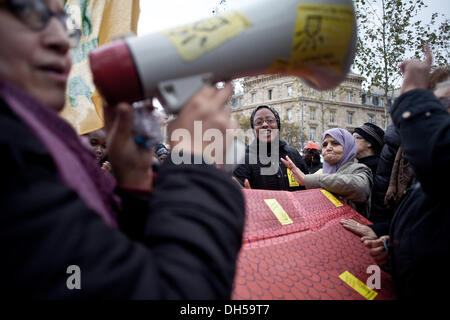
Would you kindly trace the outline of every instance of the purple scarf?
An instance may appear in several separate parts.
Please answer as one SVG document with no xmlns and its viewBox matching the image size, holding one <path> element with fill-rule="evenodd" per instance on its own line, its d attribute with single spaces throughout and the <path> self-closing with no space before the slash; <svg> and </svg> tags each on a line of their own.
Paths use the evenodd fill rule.
<svg viewBox="0 0 450 320">
<path fill-rule="evenodd" d="M 343 155 L 341 160 L 335 165 L 331 165 L 324 161 L 323 166 L 323 173 L 327 173 L 329 174 L 336 173 L 339 168 L 348 162 L 353 160 L 356 155 L 357 151 L 356 143 L 354 138 L 347 130 L 339 128 L 333 128 L 325 131 L 322 137 L 322 144 L 326 135 L 330 135 L 332 137 L 337 141 L 343 146 Z"/>
<path fill-rule="evenodd" d="M 114 179 L 104 174 L 99 167 L 92 154 L 81 143 L 80 139 L 72 127 L 53 110 L 43 105 L 25 92 L 0 78 L 0 95 L 9 107 L 34 133 L 47 149 L 53 160 L 63 183 L 76 192 L 84 201 L 88 207 L 99 214 L 108 225 L 117 228 L 117 211 L 120 206 L 119 198 L 114 193 L 115 184 Z"/>
</svg>

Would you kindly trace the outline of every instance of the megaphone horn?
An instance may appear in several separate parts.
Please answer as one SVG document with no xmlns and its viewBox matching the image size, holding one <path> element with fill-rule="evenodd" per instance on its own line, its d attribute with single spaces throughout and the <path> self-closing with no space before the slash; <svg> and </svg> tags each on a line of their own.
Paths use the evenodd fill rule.
<svg viewBox="0 0 450 320">
<path fill-rule="evenodd" d="M 122 101 L 132 102 L 158 96 L 168 113 L 176 113 L 204 84 L 261 74 L 281 74 L 298 76 L 313 88 L 324 90 L 333 88 L 343 81 L 354 59 L 356 40 L 356 24 L 352 0 L 331 0 L 318 2 L 293 0 L 278 0 L 275 5 L 273 0 L 259 0 L 237 9 L 192 23 L 148 35 L 119 40 L 101 47 L 91 52 L 89 58 L 95 84 L 107 101 L 111 103 Z"/>
</svg>

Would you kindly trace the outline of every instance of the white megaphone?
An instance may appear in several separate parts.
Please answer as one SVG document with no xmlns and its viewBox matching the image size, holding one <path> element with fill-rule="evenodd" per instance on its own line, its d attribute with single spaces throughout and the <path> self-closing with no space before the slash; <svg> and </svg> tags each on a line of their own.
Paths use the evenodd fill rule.
<svg viewBox="0 0 450 320">
<path fill-rule="evenodd" d="M 123 101 L 132 102 L 149 98 L 157 97 L 168 112 L 175 113 L 202 87 L 206 84 L 265 73 L 293 75 L 301 78 L 309 85 L 320 90 L 331 89 L 338 85 L 345 77 L 353 61 L 356 42 L 356 24 L 352 0 L 311 0 L 307 1 L 295 0 L 257 0 L 238 9 L 225 12 L 220 15 L 153 34 L 119 40 L 103 46 L 91 52 L 89 58 L 94 81 L 98 89 L 109 103 Z"/>
</svg>

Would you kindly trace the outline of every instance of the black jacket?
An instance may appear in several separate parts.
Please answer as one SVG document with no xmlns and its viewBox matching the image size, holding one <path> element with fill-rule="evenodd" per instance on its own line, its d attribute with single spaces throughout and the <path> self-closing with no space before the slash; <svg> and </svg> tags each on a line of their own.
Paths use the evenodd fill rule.
<svg viewBox="0 0 450 320">
<path fill-rule="evenodd" d="M 117 218 L 122 232 L 107 226 L 98 214 L 91 210 L 76 193 L 61 182 L 50 154 L 23 122 L 16 118 L 4 104 L 0 103 L 0 148 L 3 162 L 0 186 L 0 241 L 2 285 L 1 295 L 10 298 L 69 299 L 73 298 L 136 299 L 230 299 L 237 255 L 241 246 L 244 216 L 244 204 L 241 191 L 226 173 L 207 165 L 174 165 L 169 159 L 160 167 L 158 180 L 151 199 L 137 197 L 118 188 L 117 193 L 121 198 L 123 209 Z M 72 265 L 80 266 L 81 273 L 81 290 L 68 290 L 66 283 L 70 275 L 66 269 Z"/>
<path fill-rule="evenodd" d="M 376 176 L 375 175 L 377 171 L 377 167 L 379 159 L 379 156 L 377 155 L 373 155 L 358 159 L 358 162 L 363 164 L 370 168 L 372 173 L 372 176 Z"/>
<path fill-rule="evenodd" d="M 417 89 L 401 95 L 393 106 L 391 112 L 392 119 L 399 131 L 406 159 L 412 164 L 418 183 L 414 184 L 409 193 L 400 204 L 391 222 L 390 233 L 391 244 L 389 248 L 389 253 L 393 279 L 397 295 L 401 298 L 443 299 L 448 296 L 448 289 L 450 285 L 450 278 L 446 273 L 446 262 L 450 260 L 450 207 L 448 199 L 448 189 L 447 185 L 450 180 L 450 116 L 433 94 L 429 90 Z"/>
<path fill-rule="evenodd" d="M 322 162 L 318 161 L 320 162 L 311 163 L 311 165 L 306 164 L 307 168 L 307 170 L 308 170 L 310 174 L 312 174 L 316 172 L 322 168 L 323 166 Z"/>
<path fill-rule="evenodd" d="M 372 199 L 371 212 L 369 218 L 372 222 L 377 223 L 390 221 L 396 209 L 390 209 L 385 206 L 384 201 L 387 190 L 389 186 L 389 182 L 393 166 L 398 149 L 400 145 L 400 137 L 398 132 L 393 124 L 388 127 L 384 136 L 384 141 L 385 143 L 380 154 L 378 161 L 376 173 L 373 174 L 374 180 L 374 184 L 372 190 Z"/>
<path fill-rule="evenodd" d="M 250 164 L 252 150 L 256 150 L 256 139 L 255 142 L 246 148 L 245 163 L 240 165 L 234 170 L 233 174 L 240 182 L 243 186 L 246 178 L 248 180 L 252 189 L 284 190 L 289 191 L 304 190 L 306 187 L 296 186 L 295 187 L 296 181 L 291 179 L 291 185 L 288 176 L 287 169 L 279 159 L 281 158 L 285 159 L 287 155 L 300 170 L 306 174 L 310 173 L 309 172 L 303 159 L 297 150 L 287 145 L 285 141 L 280 141 L 279 148 L 279 153 L 277 170 L 276 174 L 268 175 L 261 175 L 261 168 L 269 168 L 271 164 L 263 165 L 258 157 L 256 164 Z"/>
</svg>

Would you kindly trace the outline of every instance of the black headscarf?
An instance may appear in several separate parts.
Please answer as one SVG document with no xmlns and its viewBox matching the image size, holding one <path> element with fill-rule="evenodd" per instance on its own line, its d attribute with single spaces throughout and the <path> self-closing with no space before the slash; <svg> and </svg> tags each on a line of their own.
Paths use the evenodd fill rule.
<svg viewBox="0 0 450 320">
<path fill-rule="evenodd" d="M 272 106 L 268 105 L 258 105 L 253 111 L 251 115 L 250 120 L 251 128 L 254 129 L 254 123 L 253 123 L 255 115 L 257 111 L 263 108 L 266 108 L 270 110 L 274 115 L 276 119 L 278 127 L 278 130 L 281 130 L 280 123 L 280 118 L 278 113 Z"/>
</svg>

